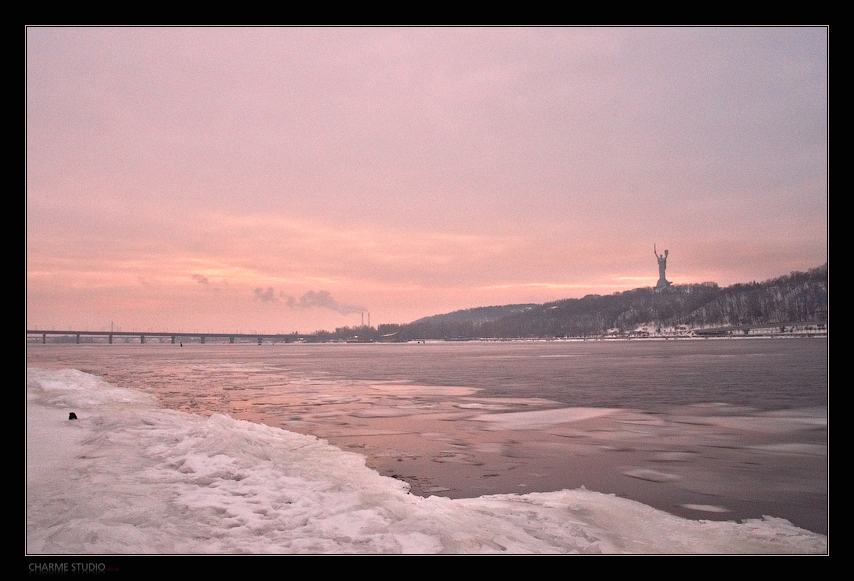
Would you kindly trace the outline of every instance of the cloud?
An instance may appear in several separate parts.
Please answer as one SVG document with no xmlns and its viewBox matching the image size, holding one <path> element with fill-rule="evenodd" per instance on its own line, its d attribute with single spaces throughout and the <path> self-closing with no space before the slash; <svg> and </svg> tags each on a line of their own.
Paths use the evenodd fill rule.
<svg viewBox="0 0 854 581">
<path fill-rule="evenodd" d="M 210 280 L 206 277 L 198 274 L 193 274 L 192 277 L 195 280 L 200 284 L 204 285 L 208 285 Z"/>
<path fill-rule="evenodd" d="M 316 292 L 310 290 L 303 295 L 299 299 L 289 296 L 287 298 L 287 303 L 290 308 L 313 308 L 317 307 L 326 308 L 337 312 L 341 314 L 347 314 L 366 311 L 367 310 L 364 306 L 348 305 L 339 303 L 333 298 L 329 292 L 321 290 Z M 272 289 L 267 290 L 272 292 Z M 256 289 L 256 295 L 258 294 Z"/>
</svg>

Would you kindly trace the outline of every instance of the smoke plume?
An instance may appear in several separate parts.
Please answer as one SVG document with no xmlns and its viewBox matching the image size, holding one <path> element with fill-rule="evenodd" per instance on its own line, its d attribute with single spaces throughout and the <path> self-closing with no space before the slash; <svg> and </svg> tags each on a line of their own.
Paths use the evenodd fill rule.
<svg viewBox="0 0 854 581">
<path fill-rule="evenodd" d="M 336 301 L 329 292 L 321 290 L 316 292 L 310 290 L 303 295 L 298 299 L 288 296 L 286 300 L 287 304 L 290 308 L 313 308 L 317 307 L 326 308 L 337 312 L 341 314 L 347 314 L 366 311 L 365 307 L 361 306 L 343 304 Z"/>
<path fill-rule="evenodd" d="M 265 290 L 259 287 L 254 289 L 255 299 L 264 302 L 275 302 L 278 300 L 276 296 L 272 287 L 269 287 Z"/>
</svg>

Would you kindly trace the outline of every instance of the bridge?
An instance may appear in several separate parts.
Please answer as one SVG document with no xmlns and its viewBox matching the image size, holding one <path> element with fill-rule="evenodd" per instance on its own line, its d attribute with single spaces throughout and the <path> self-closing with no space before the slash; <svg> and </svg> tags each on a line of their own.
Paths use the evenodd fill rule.
<svg viewBox="0 0 854 581">
<path fill-rule="evenodd" d="M 26 339 L 40 338 L 42 343 L 46 343 L 48 336 L 63 337 L 73 337 L 75 343 L 81 343 L 81 338 L 106 338 L 107 343 L 112 344 L 116 338 L 122 338 L 126 341 L 139 339 L 140 344 L 145 344 L 147 340 L 158 339 L 161 343 L 165 339 L 173 344 L 185 341 L 198 340 L 203 344 L 210 340 L 226 340 L 232 344 L 238 342 L 257 342 L 260 346 L 264 341 L 275 342 L 293 342 L 299 339 L 300 335 L 292 334 L 270 334 L 216 333 L 172 332 L 132 331 L 128 332 L 116 331 L 86 331 L 64 330 L 45 330 L 35 329 L 26 331 Z"/>
</svg>

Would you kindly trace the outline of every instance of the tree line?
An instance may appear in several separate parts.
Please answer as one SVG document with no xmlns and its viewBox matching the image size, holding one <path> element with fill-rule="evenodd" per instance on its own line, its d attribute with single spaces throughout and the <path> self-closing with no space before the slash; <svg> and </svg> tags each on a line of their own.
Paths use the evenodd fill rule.
<svg viewBox="0 0 854 581">
<path fill-rule="evenodd" d="M 448 316 L 429 317 L 395 329 L 399 340 L 494 338 L 551 338 L 599 335 L 609 332 L 629 332 L 642 325 L 699 327 L 800 322 L 826 322 L 828 315 L 828 268 L 826 264 L 805 272 L 795 272 L 763 282 L 740 283 L 723 288 L 712 282 L 672 286 L 662 291 L 647 287 L 605 295 L 588 295 L 579 299 L 567 299 L 540 305 L 525 305 L 493 320 L 474 317 L 478 309 L 471 309 L 473 315 L 466 319 L 464 310 Z"/>
</svg>

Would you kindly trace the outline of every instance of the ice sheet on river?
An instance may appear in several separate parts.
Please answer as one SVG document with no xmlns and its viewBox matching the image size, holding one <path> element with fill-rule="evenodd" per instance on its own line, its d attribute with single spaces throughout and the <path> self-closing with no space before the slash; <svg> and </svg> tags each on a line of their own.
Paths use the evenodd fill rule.
<svg viewBox="0 0 854 581">
<path fill-rule="evenodd" d="M 769 517 L 739 523 L 686 520 L 626 499 L 582 489 L 520 495 L 496 495 L 470 499 L 424 498 L 409 494 L 406 482 L 382 476 L 365 466 L 365 457 L 330 446 L 323 440 L 221 415 L 203 417 L 158 408 L 152 396 L 112 386 L 83 372 L 27 370 L 27 554 L 150 553 L 660 553 L 826 553 L 827 537 L 794 527 L 788 521 Z M 69 411 L 77 412 L 78 421 L 67 420 Z"/>
</svg>

